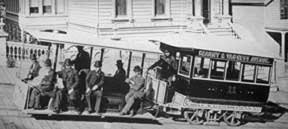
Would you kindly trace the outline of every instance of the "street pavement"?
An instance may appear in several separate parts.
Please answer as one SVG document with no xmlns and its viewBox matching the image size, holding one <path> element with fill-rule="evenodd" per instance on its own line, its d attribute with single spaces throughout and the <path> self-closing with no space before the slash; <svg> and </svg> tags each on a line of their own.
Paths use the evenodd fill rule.
<svg viewBox="0 0 288 129">
<path fill-rule="evenodd" d="M 270 103 L 266 106 L 266 110 L 263 114 L 259 115 L 250 116 L 247 123 L 238 127 L 231 127 L 222 122 L 220 124 L 206 125 L 190 125 L 183 120 L 174 120 L 171 118 L 163 118 L 165 117 L 156 118 L 157 122 L 144 122 L 135 121 L 108 120 L 104 120 L 92 119 L 88 121 L 84 120 L 78 120 L 44 119 L 36 119 L 24 113 L 17 109 L 13 103 L 13 98 L 12 98 L 14 87 L 14 82 L 13 80 L 17 79 L 17 76 L 23 76 L 25 72 L 19 70 L 19 67 L 13 68 L 7 68 L 5 63 L 0 63 L 0 125 L 0 129 L 96 129 L 154 129 L 272 129 L 288 129 L 288 114 L 286 113 L 288 108 L 288 90 L 287 86 L 288 82 L 288 76 L 284 75 L 278 78 L 279 91 L 271 91 L 269 99 Z"/>
</svg>

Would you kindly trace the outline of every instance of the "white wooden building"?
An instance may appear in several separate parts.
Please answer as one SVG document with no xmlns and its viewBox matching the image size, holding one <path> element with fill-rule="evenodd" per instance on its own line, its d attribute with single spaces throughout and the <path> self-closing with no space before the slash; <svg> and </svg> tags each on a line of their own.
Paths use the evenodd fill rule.
<svg viewBox="0 0 288 129">
<path fill-rule="evenodd" d="M 156 34 L 185 32 L 190 33 L 204 35 L 212 35 L 221 36 L 227 38 L 233 38 L 236 40 L 248 40 L 252 39 L 254 35 L 250 35 L 245 32 L 250 32 L 250 28 L 245 26 L 240 29 L 237 24 L 234 24 L 241 16 L 234 12 L 233 0 L 5 0 L 6 8 L 6 25 L 5 29 L 10 35 L 8 40 L 16 40 L 24 42 L 32 42 L 29 31 L 33 30 L 47 30 L 61 32 L 68 34 L 83 33 L 87 33 L 100 37 L 134 37 L 139 35 L 143 35 L 147 36 Z M 261 47 L 262 42 L 267 42 L 269 45 L 276 49 L 278 44 L 273 41 L 260 41 L 254 40 Z M 258 19 L 264 22 L 264 16 L 263 19 Z M 231 20 L 233 17 L 233 23 Z M 253 14 L 254 12 L 249 13 Z"/>
</svg>

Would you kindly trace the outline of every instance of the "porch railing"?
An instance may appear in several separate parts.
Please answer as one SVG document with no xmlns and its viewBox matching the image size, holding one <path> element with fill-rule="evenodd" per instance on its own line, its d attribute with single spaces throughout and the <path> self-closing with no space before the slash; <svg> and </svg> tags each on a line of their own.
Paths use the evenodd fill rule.
<svg viewBox="0 0 288 129">
<path fill-rule="evenodd" d="M 29 60 L 30 55 L 35 54 L 36 54 L 37 57 L 39 57 L 43 55 L 47 55 L 48 53 L 48 46 L 47 46 L 32 44 L 23 43 L 21 42 L 7 41 L 6 48 L 6 57 L 8 57 L 12 58 L 16 60 Z"/>
</svg>

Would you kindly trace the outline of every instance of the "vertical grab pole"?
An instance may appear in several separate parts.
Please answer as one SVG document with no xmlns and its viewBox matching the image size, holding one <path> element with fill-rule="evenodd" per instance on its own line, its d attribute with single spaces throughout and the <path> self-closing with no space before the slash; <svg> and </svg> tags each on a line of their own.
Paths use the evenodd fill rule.
<svg viewBox="0 0 288 129">
<path fill-rule="evenodd" d="M 60 44 L 56 44 L 56 52 L 54 60 L 54 64 L 53 68 L 54 72 L 56 71 L 57 61 L 58 57 L 59 45 Z"/>
<path fill-rule="evenodd" d="M 101 48 L 101 52 L 100 61 L 103 62 L 104 54 L 104 48 Z"/>
<path fill-rule="evenodd" d="M 141 67 L 142 69 L 142 74 L 143 76 L 144 64 L 144 63 L 146 55 L 144 52 L 142 55 Z"/>
<path fill-rule="evenodd" d="M 92 60 L 93 54 L 93 47 L 91 47 L 90 50 L 90 57 L 89 66 L 91 67 Z"/>
<path fill-rule="evenodd" d="M 130 50 L 129 55 L 128 63 L 127 70 L 127 78 L 129 78 L 130 70 L 131 64 L 132 52 Z"/>
</svg>

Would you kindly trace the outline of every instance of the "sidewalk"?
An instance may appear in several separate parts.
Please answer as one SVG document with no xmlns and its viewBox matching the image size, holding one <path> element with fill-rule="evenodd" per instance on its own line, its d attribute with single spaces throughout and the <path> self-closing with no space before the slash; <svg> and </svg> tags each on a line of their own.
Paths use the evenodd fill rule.
<svg viewBox="0 0 288 129">
<path fill-rule="evenodd" d="M 15 84 L 15 80 L 19 78 L 19 77 L 23 77 L 23 73 L 26 71 L 28 71 L 24 68 L 25 67 L 23 66 L 27 64 L 21 64 L 21 67 L 23 67 L 23 69 L 21 69 L 19 64 L 16 65 L 19 65 L 13 68 L 8 68 L 6 64 L 6 59 L 3 59 L 3 57 L 0 57 L 0 85 L 13 85 Z M 18 61 L 17 63 L 19 63 Z"/>
</svg>

